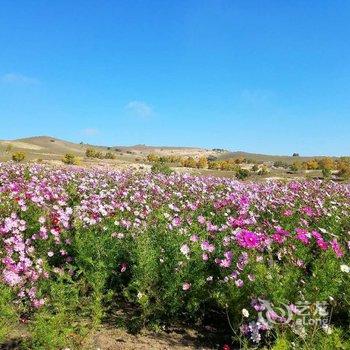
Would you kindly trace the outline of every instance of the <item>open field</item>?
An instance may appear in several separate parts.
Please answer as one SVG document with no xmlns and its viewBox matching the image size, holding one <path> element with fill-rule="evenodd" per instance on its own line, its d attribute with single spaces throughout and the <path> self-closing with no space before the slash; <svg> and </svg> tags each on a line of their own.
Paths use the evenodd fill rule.
<svg viewBox="0 0 350 350">
<path fill-rule="evenodd" d="M 5 347 L 14 344 L 19 349 L 225 349 L 335 349 L 349 349 L 350 231 L 350 186 L 327 181 L 255 182 L 241 182 L 228 178 L 174 174 L 170 175 L 70 166 L 53 166 L 34 164 L 0 163 L 0 335 L 0 343 Z"/>
</svg>

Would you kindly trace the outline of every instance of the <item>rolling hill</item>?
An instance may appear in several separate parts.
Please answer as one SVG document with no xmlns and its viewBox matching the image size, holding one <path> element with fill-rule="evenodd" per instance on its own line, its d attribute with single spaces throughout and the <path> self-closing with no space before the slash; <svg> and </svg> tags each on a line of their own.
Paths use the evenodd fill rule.
<svg viewBox="0 0 350 350">
<path fill-rule="evenodd" d="M 324 156 L 297 157 L 278 155 L 270 155 L 238 151 L 232 152 L 220 150 L 209 150 L 197 147 L 159 146 L 138 145 L 130 146 L 115 146 L 111 147 L 78 143 L 68 141 L 48 136 L 35 136 L 21 139 L 0 141 L 0 160 L 8 159 L 10 153 L 17 151 L 25 152 L 29 160 L 43 159 L 46 160 L 59 160 L 67 153 L 71 153 L 77 156 L 83 157 L 87 148 L 92 147 L 105 153 L 110 150 L 115 152 L 122 161 L 132 162 L 138 157 L 144 157 L 151 153 L 155 153 L 161 155 L 173 155 L 198 157 L 199 156 L 213 156 L 220 160 L 224 160 L 230 158 L 237 158 L 241 157 L 255 161 L 262 162 L 269 162 L 282 161 L 290 164 L 296 160 L 305 161 L 315 158 L 320 158 Z"/>
</svg>

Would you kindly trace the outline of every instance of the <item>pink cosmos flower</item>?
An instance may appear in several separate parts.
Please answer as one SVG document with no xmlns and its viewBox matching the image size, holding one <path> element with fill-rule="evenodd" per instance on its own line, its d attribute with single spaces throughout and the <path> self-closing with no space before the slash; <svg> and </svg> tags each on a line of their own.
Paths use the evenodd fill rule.
<svg viewBox="0 0 350 350">
<path fill-rule="evenodd" d="M 283 242 L 287 239 L 285 237 L 279 234 L 276 233 L 271 236 L 273 241 L 275 241 L 275 242 L 280 244 L 285 243 Z"/>
<path fill-rule="evenodd" d="M 201 247 L 203 251 L 213 252 L 215 249 L 215 247 L 212 243 L 211 245 L 208 241 L 204 241 L 201 243 Z"/>
<path fill-rule="evenodd" d="M 301 209 L 302 212 L 308 216 L 311 217 L 314 215 L 314 212 L 312 208 L 310 207 L 305 207 Z"/>
<path fill-rule="evenodd" d="M 206 223 L 206 219 L 201 215 L 199 217 L 198 215 L 197 221 L 201 224 L 205 224 Z"/>
<path fill-rule="evenodd" d="M 188 291 L 191 287 L 191 283 L 185 282 L 182 287 L 182 288 L 184 291 Z"/>
<path fill-rule="evenodd" d="M 326 242 L 322 239 L 317 239 L 316 242 L 318 246 L 321 250 L 327 250 L 328 248 L 328 243 Z"/>
<path fill-rule="evenodd" d="M 16 273 L 12 271 L 6 269 L 2 272 L 5 283 L 6 283 L 11 286 L 14 286 L 20 283 L 21 281 L 21 277 Z"/>
<path fill-rule="evenodd" d="M 175 219 L 174 217 L 171 223 L 172 223 L 172 226 L 177 227 L 181 225 L 181 219 L 179 217 L 175 217 Z"/>
<path fill-rule="evenodd" d="M 190 241 L 192 242 L 196 242 L 200 239 L 199 238 L 197 235 L 193 235 L 190 237 Z"/>
<path fill-rule="evenodd" d="M 298 229 L 300 228 L 296 229 L 297 234 L 296 237 L 296 238 L 304 244 L 306 245 L 309 244 L 309 239 L 307 231 L 303 229 Z"/>
<path fill-rule="evenodd" d="M 248 274 L 248 278 L 251 282 L 255 281 L 256 278 L 254 274 Z"/>
<path fill-rule="evenodd" d="M 127 267 L 127 263 L 122 263 L 121 265 L 120 272 L 122 273 L 126 271 Z"/>
<path fill-rule="evenodd" d="M 244 283 L 243 280 L 239 279 L 235 281 L 236 286 L 239 288 L 243 287 Z"/>
<path fill-rule="evenodd" d="M 289 217 L 293 215 L 293 214 L 292 210 L 288 209 L 286 210 L 285 210 L 283 214 L 285 217 Z"/>
<path fill-rule="evenodd" d="M 182 254 L 187 255 L 190 253 L 190 249 L 188 245 L 187 244 L 183 244 L 180 249 L 180 252 L 181 250 Z"/>
<path fill-rule="evenodd" d="M 293 304 L 291 304 L 290 303 L 289 308 L 292 312 L 292 313 L 296 314 L 300 314 L 300 310 Z"/>
<path fill-rule="evenodd" d="M 32 302 L 33 307 L 35 308 L 39 308 L 45 304 L 45 299 L 34 299 Z"/>
<path fill-rule="evenodd" d="M 318 232 L 314 230 L 313 230 L 311 234 L 312 234 L 313 237 L 317 240 L 321 240 L 323 239 L 322 235 Z"/>
<path fill-rule="evenodd" d="M 227 268 L 231 266 L 232 262 L 230 259 L 222 259 L 219 264 L 222 268 L 223 267 Z"/>
<path fill-rule="evenodd" d="M 256 234 L 247 230 L 241 230 L 236 236 L 237 241 L 239 245 L 245 248 L 252 249 L 256 248 L 260 245 L 261 241 L 260 237 Z"/>
<path fill-rule="evenodd" d="M 336 239 L 333 239 L 330 243 L 333 250 L 338 258 L 342 257 L 344 254 L 339 243 L 338 243 Z"/>
<path fill-rule="evenodd" d="M 252 299 L 251 304 L 251 305 L 256 311 L 261 312 L 259 311 L 264 311 L 266 307 L 265 306 L 263 302 L 262 302 L 258 299 Z"/>
<path fill-rule="evenodd" d="M 277 313 L 273 310 L 268 310 L 266 313 L 266 317 L 267 315 L 268 319 L 274 320 L 274 321 L 279 319 L 279 317 Z"/>
<path fill-rule="evenodd" d="M 231 273 L 231 277 L 234 279 L 237 279 L 240 273 L 238 273 L 240 272 L 236 270 Z"/>
</svg>

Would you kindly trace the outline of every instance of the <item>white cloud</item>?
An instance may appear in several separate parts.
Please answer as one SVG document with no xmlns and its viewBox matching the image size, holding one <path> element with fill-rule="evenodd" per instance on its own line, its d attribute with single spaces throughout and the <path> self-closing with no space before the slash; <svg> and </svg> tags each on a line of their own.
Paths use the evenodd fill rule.
<svg viewBox="0 0 350 350">
<path fill-rule="evenodd" d="M 40 81 L 38 79 L 24 75 L 16 73 L 6 73 L 0 77 L 0 81 L 3 83 L 11 84 L 26 85 L 36 85 L 40 83 Z"/>
<path fill-rule="evenodd" d="M 154 113 L 154 112 L 151 106 L 146 103 L 142 101 L 131 101 L 125 106 L 125 110 L 138 117 L 147 118 L 147 117 L 151 117 Z"/>
<path fill-rule="evenodd" d="M 80 131 L 81 133 L 82 134 L 86 136 L 94 136 L 99 134 L 99 130 L 95 128 L 85 128 Z"/>
</svg>

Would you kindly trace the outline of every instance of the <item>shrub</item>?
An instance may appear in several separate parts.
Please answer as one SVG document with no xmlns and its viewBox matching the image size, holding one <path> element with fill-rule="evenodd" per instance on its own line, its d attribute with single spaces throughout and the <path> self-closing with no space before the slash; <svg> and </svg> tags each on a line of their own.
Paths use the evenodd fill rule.
<svg viewBox="0 0 350 350">
<path fill-rule="evenodd" d="M 208 167 L 209 169 L 218 170 L 220 169 L 220 162 L 216 160 L 212 161 L 209 161 L 208 163 Z"/>
<path fill-rule="evenodd" d="M 220 170 L 227 171 L 233 171 L 237 169 L 238 165 L 236 163 L 229 160 L 224 161 L 220 162 Z"/>
<path fill-rule="evenodd" d="M 197 163 L 195 159 L 193 157 L 189 157 L 185 159 L 182 159 L 181 163 L 183 167 L 194 168 L 198 167 L 197 166 Z"/>
<path fill-rule="evenodd" d="M 16 152 L 12 154 L 12 160 L 16 162 L 21 162 L 26 158 L 26 154 L 23 152 Z"/>
<path fill-rule="evenodd" d="M 299 171 L 303 169 L 303 164 L 299 161 L 294 162 L 290 167 L 290 170 L 294 172 L 295 172 Z"/>
<path fill-rule="evenodd" d="M 337 175 L 342 178 L 346 180 L 350 178 L 350 164 L 346 161 L 340 161 L 337 166 L 338 171 Z"/>
<path fill-rule="evenodd" d="M 103 159 L 104 157 L 104 156 L 103 152 L 99 151 L 97 151 L 95 155 L 95 157 L 99 159 Z"/>
<path fill-rule="evenodd" d="M 14 299 L 15 301 L 15 295 L 13 291 L 7 286 L 0 282 L 0 306 L 1 304 L 0 311 L 0 348 L 2 343 L 2 342 L 6 340 L 7 336 L 13 332 L 15 326 L 18 321 L 19 317 L 15 308 Z"/>
<path fill-rule="evenodd" d="M 202 156 L 203 157 L 200 157 L 197 163 L 197 167 L 201 169 L 209 167 L 208 166 L 208 162 L 206 157 Z"/>
<path fill-rule="evenodd" d="M 157 162 L 152 165 L 151 170 L 152 173 L 161 173 L 166 175 L 170 175 L 172 172 L 171 168 L 167 165 L 165 163 L 159 162 Z"/>
<path fill-rule="evenodd" d="M 69 165 L 73 165 L 77 164 L 77 160 L 75 156 L 76 155 L 70 154 L 72 153 L 67 153 L 62 160 L 62 162 Z"/>
<path fill-rule="evenodd" d="M 110 159 L 114 159 L 116 158 L 114 154 L 111 152 L 107 152 L 104 154 L 100 151 L 90 148 L 88 148 L 85 153 L 86 157 L 90 158 L 94 158 L 103 159 L 103 158 Z"/>
<path fill-rule="evenodd" d="M 335 162 L 334 162 L 332 158 L 326 157 L 327 158 L 323 158 L 318 161 L 319 167 L 322 171 L 324 169 L 327 170 L 331 170 L 336 168 Z"/>
<path fill-rule="evenodd" d="M 236 158 L 233 160 L 235 164 L 240 164 L 245 163 L 247 162 L 246 157 L 245 159 L 242 155 L 241 157 Z"/>
<path fill-rule="evenodd" d="M 159 156 L 155 155 L 157 154 L 151 153 L 147 155 L 147 160 L 150 162 L 155 162 L 159 161 Z"/>
<path fill-rule="evenodd" d="M 323 168 L 322 171 L 322 175 L 324 179 L 328 179 L 331 178 L 332 173 L 330 169 Z"/>
<path fill-rule="evenodd" d="M 252 168 L 253 173 L 254 172 L 257 172 L 259 170 L 259 166 L 256 164 L 254 164 Z"/>
<path fill-rule="evenodd" d="M 96 151 L 94 149 L 90 148 L 88 148 L 85 153 L 86 157 L 90 158 L 94 158 L 96 154 Z"/>
<path fill-rule="evenodd" d="M 212 155 L 211 155 L 207 157 L 207 161 L 210 162 L 216 161 L 217 159 L 217 157 Z"/>
<path fill-rule="evenodd" d="M 240 168 L 236 173 L 236 175 L 235 175 L 237 179 L 242 180 L 246 179 L 249 175 L 250 175 L 249 170 Z"/>
<path fill-rule="evenodd" d="M 315 159 L 308 161 L 306 164 L 306 168 L 309 170 L 315 170 L 319 168 L 319 163 L 317 159 Z"/>
<path fill-rule="evenodd" d="M 285 168 L 285 169 L 289 167 L 289 164 L 285 162 L 278 160 L 280 161 L 275 161 L 273 165 L 276 168 Z"/>
<path fill-rule="evenodd" d="M 268 174 L 269 171 L 266 165 L 263 165 L 258 171 L 258 175 L 262 176 Z"/>
<path fill-rule="evenodd" d="M 106 159 L 116 159 L 116 155 L 115 154 L 111 152 L 107 152 L 104 157 Z"/>
</svg>

